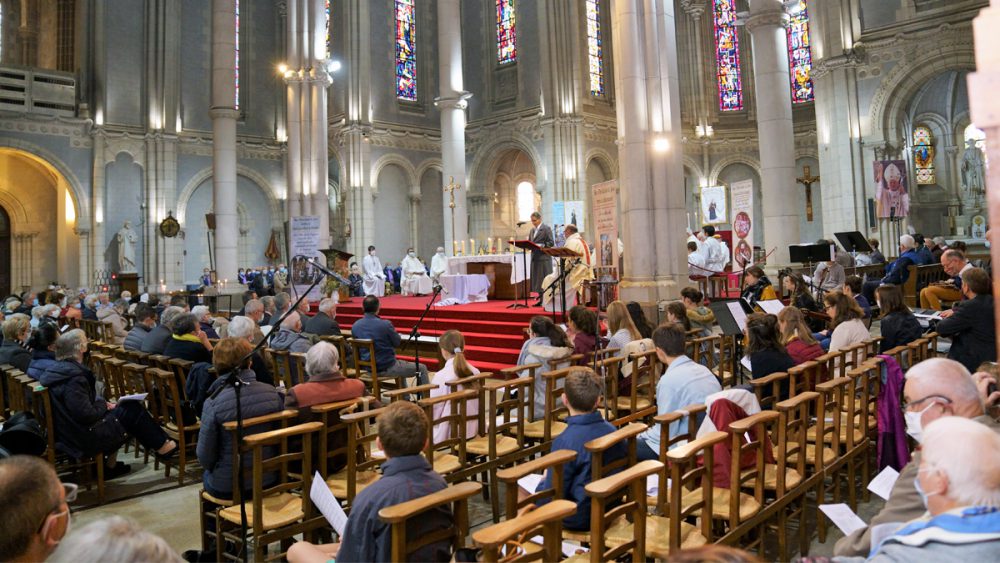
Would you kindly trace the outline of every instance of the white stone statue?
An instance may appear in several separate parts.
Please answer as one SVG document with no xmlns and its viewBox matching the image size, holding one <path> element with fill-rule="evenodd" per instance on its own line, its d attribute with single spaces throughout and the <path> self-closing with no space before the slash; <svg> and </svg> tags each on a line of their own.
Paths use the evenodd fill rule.
<svg viewBox="0 0 1000 563">
<path fill-rule="evenodd" d="M 118 246 L 118 269 L 119 273 L 133 273 L 137 272 L 135 254 L 137 239 L 136 232 L 132 230 L 130 221 L 126 220 L 121 229 L 117 232 L 116 239 Z"/>
<path fill-rule="evenodd" d="M 970 139 L 966 141 L 967 147 L 964 151 L 962 161 L 962 166 L 961 170 L 963 187 L 974 200 L 978 201 L 980 196 L 984 191 L 984 160 L 982 150 L 976 146 L 976 140 Z"/>
</svg>

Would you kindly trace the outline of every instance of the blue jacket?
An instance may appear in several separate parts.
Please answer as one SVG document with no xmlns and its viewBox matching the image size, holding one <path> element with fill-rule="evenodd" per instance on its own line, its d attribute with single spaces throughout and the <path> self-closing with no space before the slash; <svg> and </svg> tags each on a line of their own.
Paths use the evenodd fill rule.
<svg viewBox="0 0 1000 563">
<path fill-rule="evenodd" d="M 35 350 L 32 354 L 30 362 L 25 373 L 36 380 L 40 380 L 43 374 L 57 363 L 55 359 L 54 353 L 47 350 Z"/>
<path fill-rule="evenodd" d="M 207 394 L 209 398 L 204 402 L 196 452 L 199 461 L 204 469 L 203 482 L 212 494 L 227 493 L 232 494 L 233 486 L 233 444 L 231 434 L 224 429 L 224 423 L 237 420 L 235 392 L 232 388 L 223 389 L 214 399 L 210 397 L 223 383 L 223 379 L 216 379 L 209 388 Z M 244 370 L 240 375 L 241 380 L 248 383 L 241 391 L 242 412 L 244 420 L 281 411 L 285 400 L 275 387 L 257 381 L 252 370 Z M 247 429 L 248 435 L 271 430 L 272 428 L 257 427 Z M 243 456 L 244 467 L 251 469 L 253 464 L 252 456 Z M 248 478 L 244 484 L 248 490 L 251 485 Z"/>
<path fill-rule="evenodd" d="M 367 313 L 352 325 L 351 331 L 355 339 L 371 339 L 374 343 L 376 362 L 376 367 L 380 372 L 390 369 L 396 362 L 395 349 L 401 345 L 401 338 L 391 322 L 383 319 L 374 314 Z M 367 350 L 361 349 L 360 356 L 361 361 L 369 361 Z"/>
<path fill-rule="evenodd" d="M 903 285 L 908 278 L 909 273 L 908 268 L 911 265 L 919 265 L 918 257 L 915 250 L 911 249 L 903 253 L 890 265 L 886 275 L 881 281 L 882 284 L 886 284 Z"/>
<path fill-rule="evenodd" d="M 576 451 L 578 456 L 564 466 L 564 484 L 562 498 L 578 503 L 576 513 L 566 518 L 563 523 L 567 529 L 585 531 L 590 530 L 590 517 L 591 501 L 584 488 L 591 480 L 592 454 L 583 446 L 588 442 L 614 432 L 615 428 L 597 412 L 566 417 L 567 428 L 553 440 L 551 451 L 566 449 Z M 627 451 L 624 442 L 610 448 L 605 454 L 605 464 L 626 457 Z M 553 471 L 550 469 L 536 491 L 552 488 Z M 544 499 L 539 505 L 547 503 L 549 499 Z"/>
<path fill-rule="evenodd" d="M 916 259 L 917 265 L 924 265 L 933 264 L 934 262 L 933 254 L 931 252 L 925 245 L 920 245 L 916 250 L 917 261 Z"/>
<path fill-rule="evenodd" d="M 99 452 L 110 453 L 116 451 L 126 440 L 125 430 L 108 407 L 105 399 L 96 397 L 95 376 L 88 368 L 73 360 L 53 361 L 37 380 L 50 389 L 57 449 L 73 457 L 91 456 Z"/>
</svg>

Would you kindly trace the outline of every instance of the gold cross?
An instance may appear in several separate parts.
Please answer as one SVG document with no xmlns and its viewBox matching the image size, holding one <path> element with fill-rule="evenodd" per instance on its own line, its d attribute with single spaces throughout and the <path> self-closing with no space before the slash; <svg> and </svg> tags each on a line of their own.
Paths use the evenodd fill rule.
<svg viewBox="0 0 1000 563">
<path fill-rule="evenodd" d="M 454 191 L 460 189 L 461 185 L 454 182 L 454 177 L 452 176 L 448 185 L 444 187 L 445 191 L 449 192 L 450 196 L 450 201 L 449 206 L 452 210 L 455 208 Z"/>
<path fill-rule="evenodd" d="M 813 209 L 811 197 L 811 186 L 820 180 L 820 176 L 812 176 L 810 166 L 804 164 L 803 169 L 803 176 L 796 179 L 797 183 L 804 184 L 806 191 L 806 196 L 807 200 L 806 205 L 806 209 L 807 221 L 813 221 Z"/>
</svg>

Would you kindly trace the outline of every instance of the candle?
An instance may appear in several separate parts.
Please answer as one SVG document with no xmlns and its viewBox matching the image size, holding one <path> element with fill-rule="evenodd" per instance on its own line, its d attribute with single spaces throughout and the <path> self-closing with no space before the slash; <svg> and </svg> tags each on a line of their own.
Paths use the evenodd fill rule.
<svg viewBox="0 0 1000 563">
<path fill-rule="evenodd" d="M 457 240 L 453 240 L 453 255 L 457 255 L 458 253 L 458 245 Z"/>
<path fill-rule="evenodd" d="M 463 239 L 461 242 L 461 254 L 465 256 L 466 241 Z"/>
<path fill-rule="evenodd" d="M 474 238 L 470 238 L 470 251 L 472 255 L 476 255 L 476 245 L 475 240 Z"/>
<path fill-rule="evenodd" d="M 493 239 L 492 237 L 488 237 L 487 241 L 487 253 L 492 255 L 493 251 Z"/>
</svg>

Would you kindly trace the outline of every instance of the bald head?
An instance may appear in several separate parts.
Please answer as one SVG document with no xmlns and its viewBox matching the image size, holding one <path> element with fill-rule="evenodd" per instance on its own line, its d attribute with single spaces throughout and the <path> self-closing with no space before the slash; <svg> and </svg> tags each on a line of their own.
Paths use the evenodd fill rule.
<svg viewBox="0 0 1000 563">
<path fill-rule="evenodd" d="M 914 404 L 911 410 L 920 411 L 934 403 L 938 408 L 928 408 L 921 419 L 924 426 L 940 417 L 950 415 L 973 418 L 984 414 L 984 406 L 974 381 L 968 370 L 961 364 L 953 360 L 941 358 L 932 358 L 915 365 L 907 372 L 904 390 L 904 400 L 909 404 Z M 914 403 L 923 400 L 919 405 Z"/>
<path fill-rule="evenodd" d="M 290 330 L 296 332 L 300 332 L 302 328 L 301 319 L 298 312 L 293 311 L 285 317 L 280 326 L 281 329 Z"/>
</svg>

